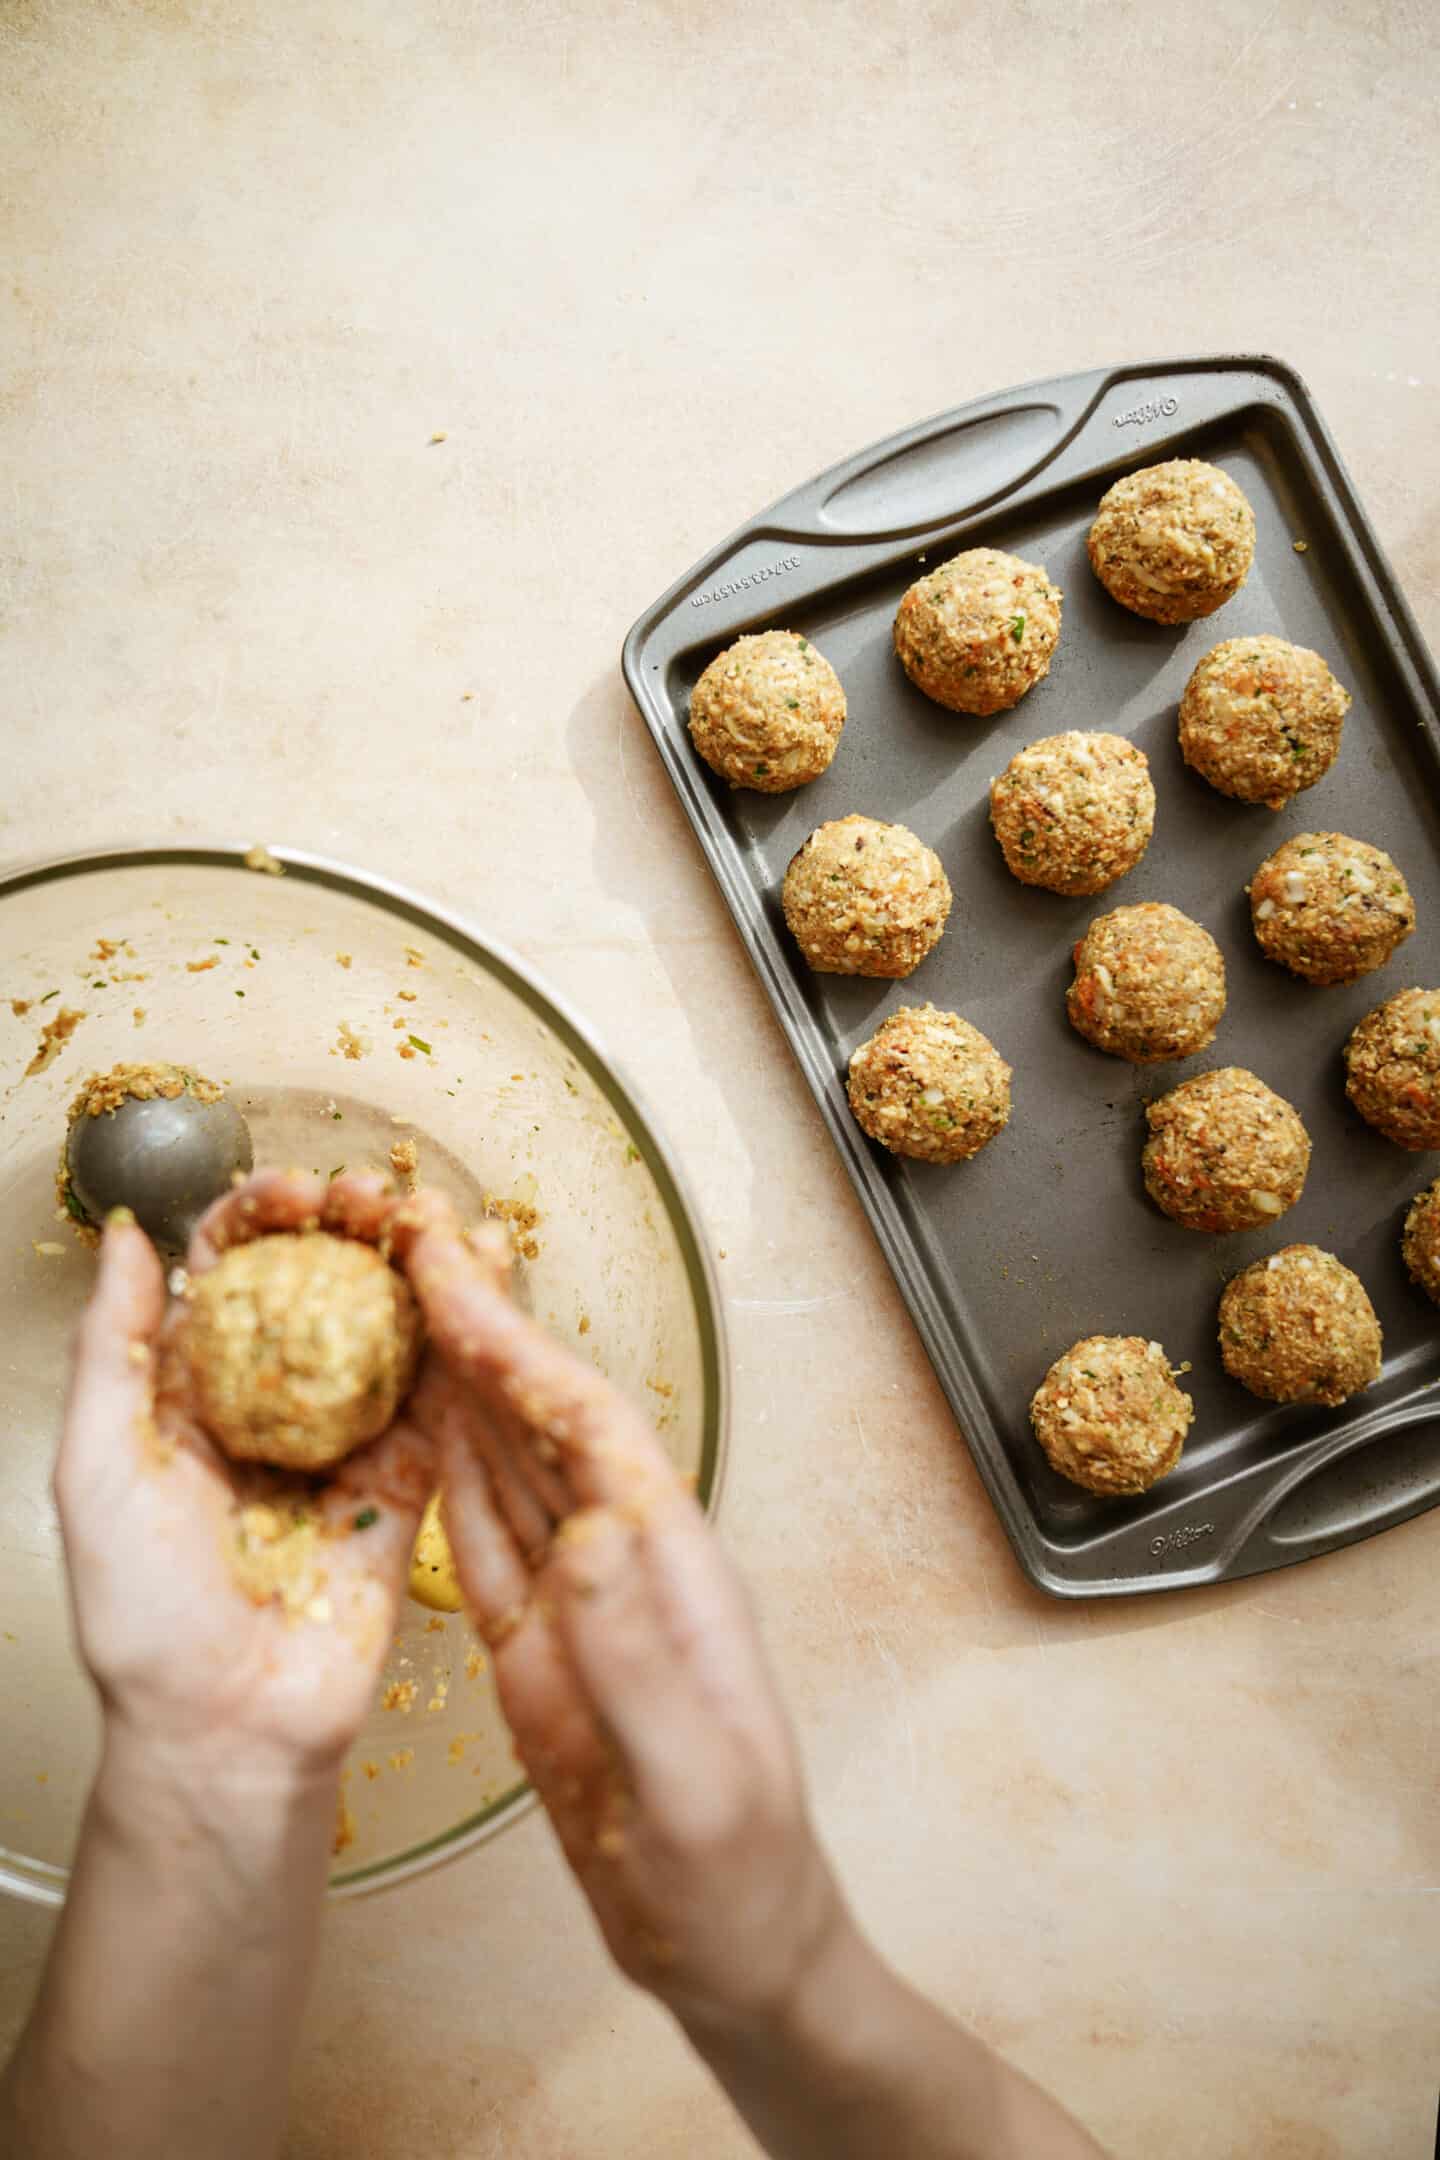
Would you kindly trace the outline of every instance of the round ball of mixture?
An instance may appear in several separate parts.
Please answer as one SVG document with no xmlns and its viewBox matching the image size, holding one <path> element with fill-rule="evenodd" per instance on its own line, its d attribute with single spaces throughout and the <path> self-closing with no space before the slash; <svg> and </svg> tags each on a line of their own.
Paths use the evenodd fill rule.
<svg viewBox="0 0 1440 2160">
<path fill-rule="evenodd" d="M 1227 1285 L 1219 1304 L 1219 1333 L 1224 1369 L 1255 1395 L 1274 1402 L 1306 1401 L 1335 1406 L 1371 1384 L 1381 1373 L 1382 1331 L 1367 1293 L 1356 1275 L 1334 1256 L 1312 1245 L 1294 1244 L 1246 1268 Z"/>
<path fill-rule="evenodd" d="M 1257 1228 L 1282 1216 L 1302 1195 L 1312 1144 L 1297 1111 L 1251 1072 L 1229 1066 L 1188 1079 L 1147 1108 L 1149 1135 L 1141 1159 L 1146 1190 L 1161 1210 L 1184 1228 L 1221 1233 Z"/>
<path fill-rule="evenodd" d="M 983 717 L 1011 707 L 1046 674 L 1060 634 L 1062 596 L 1042 568 L 998 549 L 978 548 L 961 553 L 916 581 L 904 594 L 894 621 L 894 648 L 907 675 L 929 698 L 952 710 Z"/>
<path fill-rule="evenodd" d="M 908 828 L 856 814 L 818 826 L 790 861 L 782 888 L 785 921 L 810 966 L 821 972 L 889 978 L 907 977 L 939 942 L 952 903 L 951 889 L 938 856 Z"/>
<path fill-rule="evenodd" d="M 951 1163 L 972 1157 L 1004 1128 L 1010 1115 L 1012 1070 L 985 1035 L 960 1016 L 928 1005 L 899 1009 L 851 1056 L 847 1088 L 852 1111 L 865 1133 L 898 1155 L 938 1163 Z"/>
<path fill-rule="evenodd" d="M 1386 851 L 1335 832 L 1306 832 L 1293 836 L 1259 866 L 1248 887 L 1254 932 L 1263 952 L 1304 980 L 1319 985 L 1345 984 L 1385 964 L 1415 927 L 1415 907 L 1405 879 Z"/>
<path fill-rule="evenodd" d="M 1053 1468 L 1074 1483 L 1105 1497 L 1141 1494 L 1176 1467 L 1194 1414 L 1193 1400 L 1182 1389 L 1160 1343 L 1135 1336 L 1093 1336 L 1077 1342 L 1052 1365 L 1031 1401 L 1031 1420 L 1038 1442 Z"/>
<path fill-rule="evenodd" d="M 1358 1024 L 1346 1043 L 1347 1095 L 1361 1116 L 1372 1126 L 1400 1146 L 1414 1150 L 1440 1147 L 1440 991 L 1410 988 L 1368 1013 Z"/>
<path fill-rule="evenodd" d="M 1124 737 L 1102 732 L 1070 731 L 1036 741 L 1020 751 L 990 787 L 991 821 L 1009 869 L 1021 882 L 1070 896 L 1096 894 L 1133 869 L 1143 857 L 1154 830 L 1155 798 L 1145 754 Z"/>
<path fill-rule="evenodd" d="M 1407 1213 L 1402 1242 L 1402 1254 L 1411 1277 L 1433 1301 L 1440 1305 L 1440 1177 L 1416 1197 Z"/>
<path fill-rule="evenodd" d="M 200 1421 L 230 1456 L 310 1472 L 326 1469 L 387 1429 L 411 1384 L 420 1347 L 421 1323 L 413 1297 L 404 1279 L 367 1243 L 319 1232 L 270 1234 L 230 1248 L 213 1268 L 193 1279 L 183 1339 Z"/>
<path fill-rule="evenodd" d="M 1211 1043 L 1226 1005 L 1225 968 L 1220 950 L 1208 932 L 1172 905 L 1151 902 L 1120 908 L 1096 919 L 1074 949 L 1075 979 L 1067 993 L 1067 1012 L 1073 1027 L 1097 1048 L 1135 1063 L 1161 1062 L 1191 1056 Z"/>
<path fill-rule="evenodd" d="M 1315 784 L 1330 769 L 1339 753 L 1344 721 L 1352 699 L 1318 653 L 1269 635 L 1230 639 L 1208 651 L 1192 672 L 1179 705 L 1179 741 L 1184 761 L 1218 791 L 1239 800 L 1281 810 L 1298 792 Z"/>
<path fill-rule="evenodd" d="M 846 717 L 846 698 L 839 680 L 830 664 L 806 638 L 787 631 L 775 630 L 740 638 L 710 663 L 694 686 L 688 724 L 695 747 L 712 769 L 736 786 L 771 793 L 786 792 L 818 777 L 831 764 Z"/>
<path fill-rule="evenodd" d="M 1156 464 L 1121 478 L 1103 496 L 1086 543 L 1092 568 L 1111 596 L 1138 615 L 1163 624 L 1183 623 L 1212 613 L 1238 593 L 1252 565 L 1256 526 L 1251 506 L 1240 488 L 1220 469 L 1204 461 L 1183 459 Z"/>
</svg>

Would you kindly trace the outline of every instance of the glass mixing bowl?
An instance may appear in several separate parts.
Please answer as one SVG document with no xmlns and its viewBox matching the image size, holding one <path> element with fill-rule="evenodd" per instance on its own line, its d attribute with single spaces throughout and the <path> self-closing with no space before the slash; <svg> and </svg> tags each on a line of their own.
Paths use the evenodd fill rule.
<svg viewBox="0 0 1440 2160">
<path fill-rule="evenodd" d="M 58 1212 L 53 1178 L 71 1101 L 85 1075 L 124 1061 L 179 1061 L 226 1083 L 252 1126 L 256 1161 L 320 1170 L 386 1164 L 396 1139 L 415 1140 L 421 1180 L 450 1190 L 472 1218 L 487 1210 L 509 1217 L 520 1249 L 518 1292 L 542 1321 L 647 1406 L 673 1457 L 710 1507 L 717 1501 L 724 1437 L 724 1357 L 718 1294 L 696 1218 L 650 1119 L 585 1030 L 520 964 L 453 917 L 406 891 L 316 858 L 285 852 L 280 876 L 253 850 L 155 847 L 49 862 L 0 875 L 0 1293 L 5 1319 L 0 1385 L 0 1888 L 59 1903 L 99 1740 L 95 1702 L 72 1645 L 50 1476 L 73 1330 L 93 1277 L 93 1257 Z M 493 1835 L 528 1804 L 479 1645 L 464 1615 L 437 1615 L 407 1599 L 382 1686 L 345 1774 L 347 1835 L 331 1880 L 337 1895 L 390 1884 Z"/>
</svg>

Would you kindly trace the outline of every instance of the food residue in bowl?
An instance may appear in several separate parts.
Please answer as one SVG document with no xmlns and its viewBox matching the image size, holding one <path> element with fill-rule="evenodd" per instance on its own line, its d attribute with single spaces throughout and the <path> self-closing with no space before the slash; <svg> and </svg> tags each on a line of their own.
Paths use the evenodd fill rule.
<svg viewBox="0 0 1440 2160">
<path fill-rule="evenodd" d="M 30 1077 L 47 1069 L 59 1055 L 80 1024 L 87 1016 L 85 1010 L 61 1007 L 54 1017 L 43 1025 L 36 1051 L 25 1068 L 23 1077 Z"/>
</svg>

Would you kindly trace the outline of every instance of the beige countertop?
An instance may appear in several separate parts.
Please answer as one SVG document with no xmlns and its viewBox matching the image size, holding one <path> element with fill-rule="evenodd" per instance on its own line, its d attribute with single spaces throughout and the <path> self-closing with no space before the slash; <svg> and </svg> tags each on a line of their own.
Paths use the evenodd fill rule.
<svg viewBox="0 0 1440 2160">
<path fill-rule="evenodd" d="M 1015 381 L 1154 352 L 1274 350 L 1314 387 L 1432 644 L 1440 631 L 1436 19 L 1415 0 L 902 8 L 897 2 L 481 8 L 468 0 L 10 0 L 0 12 L 0 698 L 6 742 L 0 854 L 214 832 L 309 847 L 420 885 L 518 947 L 624 1051 L 697 1185 L 729 1297 L 737 1412 L 725 1535 L 752 1583 L 803 1737 L 823 1826 L 865 1919 L 903 1969 L 1057 2090 L 1124 2154 L 1290 2160 L 1428 2153 L 1437 2075 L 1435 1598 L 1440 1516 L 1296 1571 L 1167 1601 L 1062 1609 L 1022 1583 L 874 1245 L 617 676 L 618 642 L 636 612 L 709 544 L 791 483 L 910 420 Z M 659 2015 L 610 1975 L 540 1820 L 461 1865 L 331 1916 L 296 2086 L 291 2160 L 730 2158 L 749 2146 Z M 50 1919 L 0 1907 L 0 2042 L 24 2013 Z"/>
</svg>

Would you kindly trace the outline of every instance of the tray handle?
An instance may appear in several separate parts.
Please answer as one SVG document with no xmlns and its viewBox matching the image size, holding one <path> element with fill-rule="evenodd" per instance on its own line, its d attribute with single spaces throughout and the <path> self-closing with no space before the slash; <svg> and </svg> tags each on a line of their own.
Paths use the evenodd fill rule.
<svg viewBox="0 0 1440 2160">
<path fill-rule="evenodd" d="M 775 536 L 816 542 L 864 544 L 950 526 L 1009 493 L 1043 469 L 1075 436 L 1113 379 L 1109 371 L 1099 370 L 1018 389 L 936 416 L 862 452 L 782 499 L 764 521 Z"/>
<path fill-rule="evenodd" d="M 1232 1535 L 1227 1574 L 1242 1575 L 1317 1556 L 1367 1538 L 1434 1505 L 1440 1497 L 1440 1407 L 1424 1401 L 1384 1415 L 1378 1424 L 1368 1421 L 1345 1434 L 1332 1449 L 1278 1478 L 1254 1504 Z"/>
</svg>

